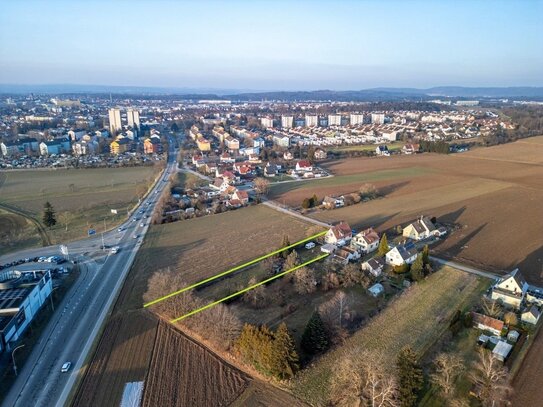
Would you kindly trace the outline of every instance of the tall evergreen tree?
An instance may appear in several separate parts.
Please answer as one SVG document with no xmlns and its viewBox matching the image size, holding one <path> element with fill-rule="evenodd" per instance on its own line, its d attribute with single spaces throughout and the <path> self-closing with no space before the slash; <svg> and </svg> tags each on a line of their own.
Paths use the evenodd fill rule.
<svg viewBox="0 0 543 407">
<path fill-rule="evenodd" d="M 423 264 L 425 265 L 429 264 L 429 249 L 428 245 L 425 245 L 422 251 L 422 256 Z"/>
<path fill-rule="evenodd" d="M 292 378 L 299 368 L 298 361 L 298 356 L 295 347 L 294 341 L 291 336 L 285 323 L 283 322 L 278 327 L 275 333 L 275 338 L 273 342 L 272 359 L 271 370 L 273 375 L 278 379 L 283 380 Z"/>
<path fill-rule="evenodd" d="M 423 254 L 421 253 L 419 254 L 418 254 L 416 259 L 412 264 L 410 270 L 412 279 L 415 281 L 419 281 L 423 279 L 424 277 L 424 273 Z"/>
<path fill-rule="evenodd" d="M 384 256 L 389 250 L 389 248 L 386 234 L 384 232 L 381 238 L 378 249 L 378 255 L 380 256 Z"/>
<path fill-rule="evenodd" d="M 330 340 L 329 335 L 318 311 L 314 311 L 305 328 L 301 341 L 301 345 L 304 351 L 311 355 L 317 354 L 325 351 L 329 348 Z"/>
<path fill-rule="evenodd" d="M 398 371 L 399 391 L 399 398 L 402 407 L 412 407 L 416 405 L 418 394 L 422 388 L 424 381 L 423 372 L 417 360 L 417 354 L 408 346 L 403 348 L 398 355 L 396 366 Z"/>
<path fill-rule="evenodd" d="M 47 201 L 44 206 L 43 218 L 43 222 L 47 227 L 51 227 L 55 225 L 56 221 L 55 212 L 53 207 L 49 201 Z"/>
<path fill-rule="evenodd" d="M 290 242 L 288 235 L 284 235 L 283 238 L 281 246 L 282 248 L 290 246 L 291 243 Z M 286 259 L 290 251 L 291 250 L 286 250 L 282 252 L 281 251 L 280 256 L 285 259 Z"/>
</svg>

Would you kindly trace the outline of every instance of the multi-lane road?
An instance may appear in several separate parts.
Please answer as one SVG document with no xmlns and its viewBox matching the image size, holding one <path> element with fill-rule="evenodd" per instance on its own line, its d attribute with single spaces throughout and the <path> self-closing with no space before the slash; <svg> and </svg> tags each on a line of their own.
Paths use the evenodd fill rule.
<svg viewBox="0 0 543 407">
<path fill-rule="evenodd" d="M 104 234 L 105 245 L 116 245 L 120 247 L 118 254 L 110 254 L 101 250 L 102 237 L 98 236 L 67 244 L 70 256 L 77 259 L 81 267 L 81 274 L 77 281 L 60 303 L 56 305 L 54 314 L 3 402 L 2 406 L 63 406 L 67 404 L 69 396 L 76 382 L 77 376 L 96 338 L 108 315 L 146 233 L 150 222 L 144 215 L 150 216 L 157 200 L 170 174 L 176 170 L 176 149 L 171 141 L 167 167 L 150 192 L 130 218 L 122 225 L 123 231 L 114 230 Z M 59 254 L 58 246 L 24 251 L 1 259 L 4 262 L 20 258 L 54 254 Z M 61 366 L 68 361 L 73 364 L 68 373 L 60 373 Z"/>
</svg>

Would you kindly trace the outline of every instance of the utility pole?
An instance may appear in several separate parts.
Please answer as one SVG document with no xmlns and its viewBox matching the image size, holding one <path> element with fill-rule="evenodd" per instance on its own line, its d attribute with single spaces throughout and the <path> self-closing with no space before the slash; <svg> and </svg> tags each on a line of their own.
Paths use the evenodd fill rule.
<svg viewBox="0 0 543 407">
<path fill-rule="evenodd" d="M 24 344 L 17 346 L 12 352 L 12 359 L 13 365 L 15 376 L 19 375 L 18 374 L 15 360 L 14 355 L 16 350 L 25 346 Z"/>
</svg>

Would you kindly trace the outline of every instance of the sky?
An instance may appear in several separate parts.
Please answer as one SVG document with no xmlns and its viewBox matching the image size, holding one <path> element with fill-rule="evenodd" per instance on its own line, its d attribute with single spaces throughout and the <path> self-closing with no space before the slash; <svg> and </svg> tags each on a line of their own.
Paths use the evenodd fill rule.
<svg viewBox="0 0 543 407">
<path fill-rule="evenodd" d="M 352 90 L 379 87 L 486 86 L 543 86 L 543 1 L 481 1 L 475 0 L 405 1 L 294 1 L 244 1 L 84 0 L 58 1 L 0 0 L 0 84 L 70 84 L 173 87 L 258 90 L 314 90 L 319 89 Z"/>
</svg>

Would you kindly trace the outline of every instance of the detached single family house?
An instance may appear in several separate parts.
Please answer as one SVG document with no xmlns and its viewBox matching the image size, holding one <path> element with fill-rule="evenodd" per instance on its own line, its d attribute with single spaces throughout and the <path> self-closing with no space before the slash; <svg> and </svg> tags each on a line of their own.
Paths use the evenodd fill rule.
<svg viewBox="0 0 543 407">
<path fill-rule="evenodd" d="M 521 321 L 529 324 L 536 325 L 539 319 L 541 314 L 539 310 L 538 310 L 536 306 L 532 305 L 530 308 L 521 314 Z"/>
<path fill-rule="evenodd" d="M 361 258 L 360 253 L 359 253 L 355 250 L 348 247 L 344 247 L 335 251 L 334 259 L 339 262 L 343 264 L 347 264 L 350 261 L 355 261 Z"/>
<path fill-rule="evenodd" d="M 352 240 L 351 245 L 357 249 L 365 253 L 370 253 L 376 250 L 379 246 L 380 238 L 377 232 L 372 228 L 367 229 L 362 231 L 355 235 Z"/>
<path fill-rule="evenodd" d="M 410 264 L 414 262 L 418 254 L 417 250 L 413 243 L 408 243 L 404 245 L 399 245 L 394 248 L 386 253 L 385 260 L 387 264 L 394 266 L 400 266 L 406 264 Z"/>
<path fill-rule="evenodd" d="M 501 301 L 506 305 L 510 306 L 516 309 L 520 309 L 522 303 L 529 285 L 526 282 L 518 269 L 515 270 L 501 278 L 491 289 L 491 299 Z"/>
<path fill-rule="evenodd" d="M 421 217 L 411 224 L 410 224 L 403 229 L 403 236 L 410 238 L 414 240 L 422 240 L 427 238 L 434 234 L 435 228 L 434 224 L 426 217 Z"/>
<path fill-rule="evenodd" d="M 380 257 L 376 257 L 378 258 L 372 258 L 365 262 L 361 265 L 362 270 L 367 271 L 376 277 L 379 277 L 382 273 L 385 263 L 384 259 Z"/>
<path fill-rule="evenodd" d="M 489 331 L 495 335 L 500 336 L 502 331 L 504 327 L 504 322 L 500 320 L 481 314 L 472 311 L 473 322 L 473 326 L 478 329 L 485 331 Z"/>
<path fill-rule="evenodd" d="M 338 246 L 345 246 L 351 241 L 352 237 L 352 230 L 348 224 L 344 222 L 340 222 L 340 223 L 336 225 L 331 227 L 326 234 L 324 239 L 326 243 Z"/>
<path fill-rule="evenodd" d="M 328 209 L 332 209 L 342 207 L 344 206 L 344 198 L 343 196 L 339 197 L 325 196 L 322 203 L 325 208 Z"/>
<path fill-rule="evenodd" d="M 301 160 L 296 163 L 296 171 L 299 172 L 312 172 L 313 170 L 313 168 L 311 164 L 308 160 Z"/>
</svg>

